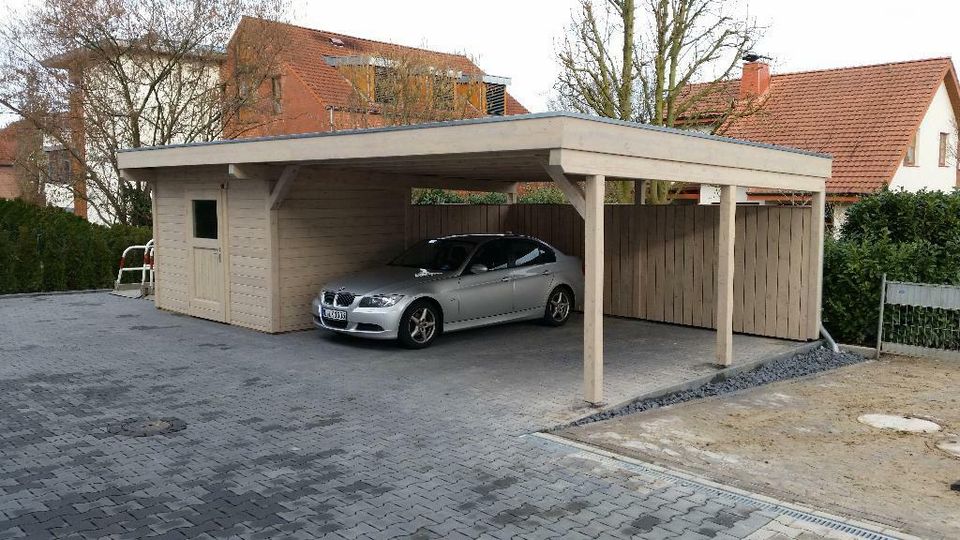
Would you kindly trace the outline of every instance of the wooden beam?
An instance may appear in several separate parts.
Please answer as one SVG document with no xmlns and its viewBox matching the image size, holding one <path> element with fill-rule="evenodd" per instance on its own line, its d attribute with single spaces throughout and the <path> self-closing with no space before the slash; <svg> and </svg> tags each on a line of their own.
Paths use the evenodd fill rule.
<svg viewBox="0 0 960 540">
<path fill-rule="evenodd" d="M 716 316 L 717 328 L 717 343 L 716 352 L 717 364 L 721 366 L 731 366 L 733 357 L 732 347 L 733 333 L 734 256 L 735 236 L 735 221 L 737 186 L 725 185 L 721 187 L 718 238 L 717 310 Z"/>
<path fill-rule="evenodd" d="M 604 199 L 605 177 L 597 175 L 586 176 L 585 203 L 585 285 L 584 308 L 584 399 L 594 405 L 600 405 L 603 401 L 603 287 L 604 265 Z"/>
<path fill-rule="evenodd" d="M 152 169 L 124 169 L 120 171 L 120 175 L 123 180 L 131 182 L 135 182 L 154 183 L 156 179 L 156 171 Z"/>
<path fill-rule="evenodd" d="M 822 301 L 823 260 L 825 219 L 825 192 L 812 193 L 811 203 L 810 253 L 808 275 L 811 279 L 808 289 L 807 327 L 805 331 L 808 339 L 814 339 L 818 337 L 820 332 Z"/>
<path fill-rule="evenodd" d="M 488 192 L 515 193 L 519 182 L 513 181 L 454 178 L 426 175 L 414 175 L 398 173 L 385 173 L 360 169 L 350 169 L 327 167 L 311 167 L 305 166 L 305 170 L 320 176 L 329 176 L 331 180 L 343 185 L 357 185 L 381 187 L 385 189 L 432 188 Z"/>
<path fill-rule="evenodd" d="M 825 177 L 817 176 L 765 171 L 708 164 L 645 157 L 598 153 L 567 149 L 555 149 L 550 152 L 550 164 L 559 166 L 565 175 L 570 176 L 586 175 L 596 171 L 603 171 L 606 176 L 627 179 L 635 179 L 676 181 L 699 184 L 732 185 L 802 192 L 824 191 Z"/>
<path fill-rule="evenodd" d="M 284 169 L 276 183 L 273 187 L 269 195 L 267 206 L 268 209 L 273 210 L 277 209 L 284 199 L 291 188 L 300 170 L 300 166 L 294 165 L 287 165 Z"/>
<path fill-rule="evenodd" d="M 246 163 L 241 164 L 228 164 L 228 174 L 232 179 L 255 180 L 261 180 L 271 178 L 275 172 L 272 174 L 269 166 Z"/>
<path fill-rule="evenodd" d="M 544 169 L 558 187 L 564 194 L 569 202 L 573 205 L 582 218 L 586 219 L 586 206 L 584 190 L 575 182 L 571 181 L 564 173 L 561 167 L 545 161 L 543 164 Z"/>
</svg>

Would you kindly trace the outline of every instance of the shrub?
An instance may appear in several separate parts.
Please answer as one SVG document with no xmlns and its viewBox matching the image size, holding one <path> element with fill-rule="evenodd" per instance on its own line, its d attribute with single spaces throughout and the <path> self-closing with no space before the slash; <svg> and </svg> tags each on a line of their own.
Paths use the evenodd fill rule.
<svg viewBox="0 0 960 540">
<path fill-rule="evenodd" d="M 559 188 L 551 185 L 546 185 L 530 189 L 520 194 L 518 198 L 518 203 L 529 204 L 563 204 L 567 203 L 566 197 Z"/>
<path fill-rule="evenodd" d="M 881 279 L 885 273 L 888 280 L 960 285 L 960 193 L 923 192 L 919 193 L 883 192 L 865 198 L 850 208 L 839 239 L 826 238 L 824 249 L 823 324 L 840 341 L 873 346 L 876 341 Z"/>
<path fill-rule="evenodd" d="M 57 208 L 41 208 L 19 201 L 0 200 L 0 293 L 30 292 L 100 288 L 109 287 L 115 278 L 121 253 L 129 245 L 144 244 L 152 235 L 149 228 L 123 226 L 107 227 L 93 224 Z M 140 265 L 139 254 L 137 260 L 128 261 L 128 265 Z"/>
</svg>

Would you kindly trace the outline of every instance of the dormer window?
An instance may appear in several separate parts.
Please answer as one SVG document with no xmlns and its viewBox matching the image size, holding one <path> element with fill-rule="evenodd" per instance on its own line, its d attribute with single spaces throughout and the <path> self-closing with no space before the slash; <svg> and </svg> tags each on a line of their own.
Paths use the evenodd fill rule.
<svg viewBox="0 0 960 540">
<path fill-rule="evenodd" d="M 487 115 L 503 116 L 505 113 L 505 85 L 493 83 L 485 83 L 486 104 L 485 102 Z"/>
<path fill-rule="evenodd" d="M 911 137 L 903 162 L 904 166 L 917 166 L 917 135 L 915 132 Z"/>
</svg>

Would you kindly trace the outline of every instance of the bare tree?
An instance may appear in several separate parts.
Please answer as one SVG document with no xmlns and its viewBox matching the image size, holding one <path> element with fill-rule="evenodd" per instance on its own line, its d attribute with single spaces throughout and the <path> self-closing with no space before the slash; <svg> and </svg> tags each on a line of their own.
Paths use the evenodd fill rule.
<svg viewBox="0 0 960 540">
<path fill-rule="evenodd" d="M 470 118 L 484 115 L 484 85 L 479 72 L 475 73 L 468 69 L 469 61 L 455 62 L 451 56 L 413 48 L 385 46 L 368 58 L 363 58 L 360 66 L 340 66 L 340 70 L 350 82 L 354 89 L 346 115 L 349 127 L 371 127 L 389 125 L 407 125 L 428 122 Z"/>
<path fill-rule="evenodd" d="M 717 100 L 744 53 L 750 50 L 762 30 L 757 25 L 737 15 L 738 3 L 725 0 L 640 0 L 639 5 L 633 0 L 583 0 L 558 51 L 561 73 L 555 86 L 555 107 L 625 120 L 673 127 L 704 126 L 704 103 L 710 103 L 709 126 L 714 131 L 720 129 L 735 115 L 751 114 L 757 108 L 755 103 Z M 648 186 L 647 201 L 654 204 L 669 203 L 681 183 L 651 181 L 644 183 Z"/>
<path fill-rule="evenodd" d="M 70 159 L 69 178 L 63 184 L 102 221 L 135 224 L 149 224 L 149 186 L 120 180 L 115 156 L 120 149 L 210 140 L 238 133 L 225 133 L 224 129 L 247 130 L 242 122 L 231 122 L 260 95 L 255 92 L 229 92 L 220 77 L 226 63 L 225 47 L 243 14 L 279 18 L 286 12 L 285 0 L 44 0 L 39 5 L 0 24 L 0 38 L 5 42 L 0 64 L 0 104 L 39 128 L 48 146 L 57 148 Z M 276 71 L 281 40 L 250 32 L 258 44 L 230 43 L 257 52 L 245 55 L 224 74 L 233 79 L 232 88 L 257 88 Z"/>
</svg>

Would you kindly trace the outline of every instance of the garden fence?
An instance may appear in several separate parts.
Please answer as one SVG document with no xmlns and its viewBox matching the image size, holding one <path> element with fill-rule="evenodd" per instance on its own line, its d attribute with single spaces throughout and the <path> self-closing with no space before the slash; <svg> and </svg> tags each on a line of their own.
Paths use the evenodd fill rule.
<svg viewBox="0 0 960 540">
<path fill-rule="evenodd" d="M 886 353 L 960 360 L 960 287 L 956 286 L 892 281 L 887 281 L 884 274 L 882 286 L 877 351 Z"/>
</svg>

